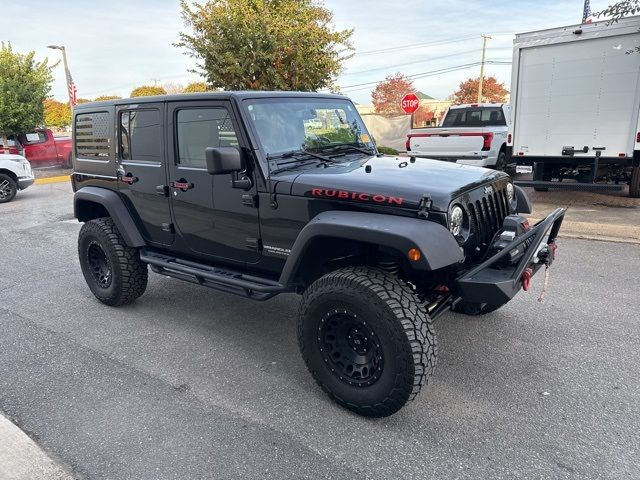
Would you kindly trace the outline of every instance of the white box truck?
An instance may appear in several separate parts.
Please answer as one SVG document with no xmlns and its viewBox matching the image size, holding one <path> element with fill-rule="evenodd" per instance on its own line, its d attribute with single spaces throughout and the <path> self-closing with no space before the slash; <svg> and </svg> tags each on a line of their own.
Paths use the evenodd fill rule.
<svg viewBox="0 0 640 480">
<path fill-rule="evenodd" d="M 634 51 L 640 44 L 640 17 L 629 17 L 614 23 L 602 22 L 564 27 L 515 35 L 511 92 L 512 120 L 507 140 L 507 157 L 513 156 L 517 171 L 521 173 L 533 171 L 533 181 L 518 183 L 541 190 L 550 188 L 622 190 L 628 183 L 630 196 L 640 197 L 640 53 Z"/>
</svg>

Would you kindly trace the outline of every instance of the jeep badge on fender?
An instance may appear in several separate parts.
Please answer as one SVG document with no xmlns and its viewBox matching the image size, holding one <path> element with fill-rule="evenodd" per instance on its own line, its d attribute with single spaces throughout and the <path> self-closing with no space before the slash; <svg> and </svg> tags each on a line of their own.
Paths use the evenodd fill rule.
<svg viewBox="0 0 640 480">
<path fill-rule="evenodd" d="M 91 291 L 103 303 L 117 307 L 134 301 L 147 288 L 148 268 L 160 274 L 255 300 L 267 300 L 280 293 L 294 292 L 302 295 L 298 318 L 298 341 L 305 363 L 318 384 L 340 405 L 365 416 L 382 417 L 395 413 L 425 388 L 436 362 L 435 318 L 450 309 L 470 315 L 484 315 L 501 307 L 530 284 L 532 275 L 552 264 L 564 211 L 558 209 L 532 227 L 520 214 L 532 211 L 527 195 L 504 172 L 419 158 L 409 159 L 380 155 L 353 103 L 344 96 L 289 92 L 221 92 L 116 100 L 78 105 L 73 111 L 75 217 L 84 224 L 79 232 L 78 249 L 81 270 Z"/>
</svg>

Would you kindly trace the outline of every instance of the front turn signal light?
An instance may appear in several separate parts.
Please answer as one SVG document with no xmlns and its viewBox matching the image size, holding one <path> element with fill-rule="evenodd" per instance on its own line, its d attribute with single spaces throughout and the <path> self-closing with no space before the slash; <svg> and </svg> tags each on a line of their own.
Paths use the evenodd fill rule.
<svg viewBox="0 0 640 480">
<path fill-rule="evenodd" d="M 409 260 L 410 260 L 414 262 L 419 261 L 422 255 L 419 249 L 414 248 L 410 248 L 412 249 L 409 249 L 408 254 L 407 253 Z"/>
</svg>

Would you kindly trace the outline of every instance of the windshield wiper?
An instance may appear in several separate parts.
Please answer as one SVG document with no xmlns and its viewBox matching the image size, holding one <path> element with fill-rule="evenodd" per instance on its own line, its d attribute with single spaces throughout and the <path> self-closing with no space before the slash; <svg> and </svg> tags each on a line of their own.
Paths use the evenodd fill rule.
<svg viewBox="0 0 640 480">
<path fill-rule="evenodd" d="M 337 151 L 345 149 L 349 149 L 360 152 L 367 155 L 374 155 L 376 151 L 372 148 L 366 148 L 360 147 L 350 144 L 339 144 L 335 145 L 330 145 L 324 146 L 319 148 L 319 150 L 324 152 L 329 151 Z"/>
<path fill-rule="evenodd" d="M 270 172 L 271 174 L 275 174 L 300 167 L 310 165 L 312 161 L 308 159 L 296 158 L 297 157 L 305 156 L 317 159 L 327 163 L 337 163 L 336 160 L 321 154 L 302 149 L 282 153 L 275 155 L 268 155 L 268 161 L 278 159 L 295 158 L 293 161 L 283 163 L 278 166 L 285 165 Z M 305 163 L 298 163 L 303 162 Z"/>
</svg>

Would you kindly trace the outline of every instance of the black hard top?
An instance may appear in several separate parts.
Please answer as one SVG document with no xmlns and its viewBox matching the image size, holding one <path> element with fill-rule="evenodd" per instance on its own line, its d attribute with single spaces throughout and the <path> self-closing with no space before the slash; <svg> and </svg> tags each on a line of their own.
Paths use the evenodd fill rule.
<svg viewBox="0 0 640 480">
<path fill-rule="evenodd" d="M 173 101 L 212 100 L 229 100 L 233 99 L 238 100 L 262 98 L 316 98 L 339 99 L 347 99 L 347 97 L 340 95 L 311 92 L 283 91 L 221 91 L 219 92 L 189 93 L 183 94 L 149 96 L 119 99 L 96 102 L 89 102 L 76 105 L 74 110 L 80 110 L 90 108 L 92 109 L 97 106 L 124 105 Z"/>
</svg>

